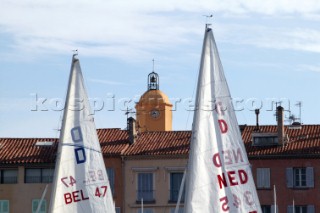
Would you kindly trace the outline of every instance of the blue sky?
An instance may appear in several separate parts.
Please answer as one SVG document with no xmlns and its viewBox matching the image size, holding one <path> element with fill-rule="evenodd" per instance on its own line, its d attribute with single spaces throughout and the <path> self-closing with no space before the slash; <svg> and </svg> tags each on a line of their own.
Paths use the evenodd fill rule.
<svg viewBox="0 0 320 213">
<path fill-rule="evenodd" d="M 125 128 L 126 124 L 125 108 L 131 107 L 147 89 L 147 76 L 152 70 L 152 59 L 155 58 L 155 71 L 160 75 L 160 88 L 177 106 L 173 114 L 173 129 L 178 130 L 191 129 L 192 113 L 188 110 L 191 101 L 194 97 L 204 30 L 206 19 L 203 15 L 213 14 L 212 25 L 220 55 L 232 96 L 237 103 L 237 115 L 239 124 L 255 124 L 254 107 L 261 107 L 260 124 L 276 124 L 272 102 L 281 101 L 284 107 L 299 117 L 299 109 L 296 105 L 297 101 L 302 101 L 302 123 L 307 124 L 320 124 L 320 114 L 319 86 L 320 78 L 320 2 L 316 0 L 299 1 L 295 0 L 244 1 L 190 0 L 135 1 L 97 0 L 42 1 L 28 0 L 21 1 L 1 0 L 0 14 L 0 137 L 58 137 L 62 114 L 60 104 L 65 98 L 73 48 L 79 50 L 79 57 L 89 96 L 96 105 L 95 119 L 97 128 Z M 40 102 L 45 99 L 44 105 Z"/>
</svg>

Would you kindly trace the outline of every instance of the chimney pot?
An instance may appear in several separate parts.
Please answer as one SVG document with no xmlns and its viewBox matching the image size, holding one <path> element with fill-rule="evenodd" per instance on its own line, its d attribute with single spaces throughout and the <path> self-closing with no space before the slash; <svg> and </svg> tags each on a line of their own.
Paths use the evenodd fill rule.
<svg viewBox="0 0 320 213">
<path fill-rule="evenodd" d="M 256 126 L 254 130 L 257 131 L 259 131 L 259 116 L 260 110 L 259 109 L 255 109 L 256 119 Z"/>
<path fill-rule="evenodd" d="M 282 106 L 278 106 L 277 109 L 277 129 L 278 137 L 278 141 L 280 145 L 284 145 L 284 138 L 285 134 L 284 129 L 284 108 Z"/>
<path fill-rule="evenodd" d="M 128 123 L 128 127 L 129 141 L 130 145 L 135 143 L 137 136 L 136 124 L 136 120 L 134 119 L 135 118 L 129 117 L 127 121 Z"/>
</svg>

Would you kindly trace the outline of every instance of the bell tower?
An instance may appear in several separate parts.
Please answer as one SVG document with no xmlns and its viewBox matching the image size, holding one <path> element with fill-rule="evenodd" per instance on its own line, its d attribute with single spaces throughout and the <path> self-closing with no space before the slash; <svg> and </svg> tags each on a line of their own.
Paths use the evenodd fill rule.
<svg viewBox="0 0 320 213">
<path fill-rule="evenodd" d="M 148 79 L 147 86 L 148 84 L 147 90 L 140 98 L 139 102 L 135 105 L 136 111 L 136 116 L 138 128 L 140 132 L 151 131 L 172 131 L 172 105 L 169 100 L 167 96 L 163 92 L 159 90 L 159 78 L 158 74 L 153 71 L 148 75 Z"/>
</svg>

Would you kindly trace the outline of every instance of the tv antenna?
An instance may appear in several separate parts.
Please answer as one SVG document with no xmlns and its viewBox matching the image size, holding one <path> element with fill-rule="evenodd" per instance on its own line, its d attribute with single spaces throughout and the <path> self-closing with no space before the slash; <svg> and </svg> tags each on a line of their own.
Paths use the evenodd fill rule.
<svg viewBox="0 0 320 213">
<path fill-rule="evenodd" d="M 298 107 L 299 107 L 299 115 L 298 117 L 293 114 L 292 115 L 290 111 L 289 115 L 288 120 L 291 124 L 295 124 L 296 125 L 300 123 L 301 124 L 302 122 L 301 117 L 301 113 L 302 103 L 303 102 L 299 101 L 294 105 Z"/>
<path fill-rule="evenodd" d="M 296 101 L 298 102 L 294 105 L 297 106 L 298 106 L 299 110 L 299 118 L 298 118 L 301 124 L 302 122 L 301 116 L 302 102 L 300 101 Z"/>
<path fill-rule="evenodd" d="M 134 113 L 136 112 L 132 111 L 132 107 L 130 110 L 129 107 L 127 107 L 125 114 L 127 117 L 128 120 L 130 114 L 136 114 Z"/>
</svg>

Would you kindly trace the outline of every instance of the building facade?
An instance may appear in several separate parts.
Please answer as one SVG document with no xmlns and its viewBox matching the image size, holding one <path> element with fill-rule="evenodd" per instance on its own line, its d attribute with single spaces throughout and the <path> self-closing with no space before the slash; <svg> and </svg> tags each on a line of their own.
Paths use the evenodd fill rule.
<svg viewBox="0 0 320 213">
<path fill-rule="evenodd" d="M 187 163 L 191 138 L 191 131 L 172 131 L 172 119 L 171 104 L 167 96 L 159 90 L 159 79 L 157 74 L 153 72 L 148 77 L 148 89 L 140 99 L 136 106 L 137 120 L 129 117 L 127 130 L 115 129 L 98 129 L 97 131 L 116 207 L 118 213 L 140 213 L 143 206 L 144 213 L 173 213 L 181 192 L 180 213 L 183 213 L 183 189 L 180 188 Z M 296 123 L 289 125 L 284 125 L 283 118 L 283 108 L 277 107 L 277 125 L 259 125 L 258 120 L 256 125 L 251 126 L 243 125 L 239 126 L 252 169 L 254 179 L 262 208 L 264 213 L 280 212 L 295 213 L 309 213 L 320 212 L 320 184 L 319 180 L 320 172 L 320 125 L 303 125 Z M 54 138 L 0 138 L 0 213 L 17 212 L 35 212 L 39 205 L 40 199 L 44 194 L 44 200 L 40 207 L 41 213 L 47 212 L 50 200 L 51 184 L 53 178 L 58 139 Z"/>
</svg>

